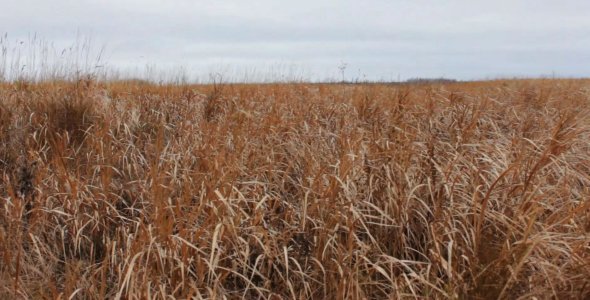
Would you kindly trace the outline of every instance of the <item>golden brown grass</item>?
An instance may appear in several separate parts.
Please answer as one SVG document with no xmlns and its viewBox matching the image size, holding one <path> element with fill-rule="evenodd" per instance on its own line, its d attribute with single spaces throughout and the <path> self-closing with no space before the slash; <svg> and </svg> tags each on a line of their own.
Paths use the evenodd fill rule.
<svg viewBox="0 0 590 300">
<path fill-rule="evenodd" d="M 84 80 L 74 83 L 2 84 L 0 93 L 0 298 L 206 298 L 299 299 L 468 298 L 472 299 L 539 298 L 590 298 L 590 80 L 529 80 L 409 86 L 293 84 L 202 86 L 158 86 L 125 82 L 104 84 Z"/>
</svg>

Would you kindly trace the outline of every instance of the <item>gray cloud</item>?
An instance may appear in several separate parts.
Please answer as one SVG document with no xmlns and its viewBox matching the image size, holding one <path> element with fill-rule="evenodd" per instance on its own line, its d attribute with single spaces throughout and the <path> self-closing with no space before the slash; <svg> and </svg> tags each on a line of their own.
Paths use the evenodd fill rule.
<svg viewBox="0 0 590 300">
<path fill-rule="evenodd" d="M 183 66 L 190 74 L 206 74 L 217 66 L 229 65 L 232 70 L 265 70 L 274 66 L 297 65 L 311 76 L 321 78 L 338 75 L 338 65 L 343 61 L 348 63 L 347 76 L 377 79 L 441 76 L 469 79 L 502 76 L 536 76 L 554 73 L 566 76 L 589 76 L 590 67 L 590 2 L 586 1 L 486 1 L 382 1 L 378 0 L 362 1 L 217 1 L 160 0 L 130 1 L 81 1 L 65 0 L 43 1 L 22 0 L 17 2 L 3 0 L 0 16 L 0 30 L 7 32 L 11 39 L 24 39 L 35 33 L 60 47 L 73 43 L 77 33 L 92 37 L 95 46 L 106 45 L 107 53 L 105 60 L 113 67 L 141 69 L 144 65 L 155 65 L 167 70 Z"/>
</svg>

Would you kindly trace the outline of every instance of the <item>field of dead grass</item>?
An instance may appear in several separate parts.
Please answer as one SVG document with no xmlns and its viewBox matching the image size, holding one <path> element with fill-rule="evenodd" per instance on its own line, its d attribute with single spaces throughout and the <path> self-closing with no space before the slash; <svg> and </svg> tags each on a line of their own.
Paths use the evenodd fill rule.
<svg viewBox="0 0 590 300">
<path fill-rule="evenodd" d="M 15 83 L 0 86 L 0 298 L 123 298 L 127 299 L 170 298 L 325 299 L 439 299 L 454 298 L 487 299 L 526 298 L 589 299 L 590 288 L 590 80 L 532 80 L 420 85 L 385 85 L 292 84 L 175 86 L 127 82 L 103 83 L 82 80 L 77 82 Z"/>
</svg>

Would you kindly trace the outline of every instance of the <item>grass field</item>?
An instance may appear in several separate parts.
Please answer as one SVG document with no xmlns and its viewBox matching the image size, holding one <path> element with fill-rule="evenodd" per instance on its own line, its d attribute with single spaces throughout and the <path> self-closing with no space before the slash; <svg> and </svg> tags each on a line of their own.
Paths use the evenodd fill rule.
<svg viewBox="0 0 590 300">
<path fill-rule="evenodd" d="M 155 298 L 342 299 L 448 299 L 509 299 L 524 298 L 589 299 L 590 287 L 590 80 L 552 80 L 548 79 L 412 85 L 278 84 L 154 85 L 135 81 L 104 83 L 92 82 L 0 83 L 0 298 L 114 298 L 137 299 Z"/>
</svg>

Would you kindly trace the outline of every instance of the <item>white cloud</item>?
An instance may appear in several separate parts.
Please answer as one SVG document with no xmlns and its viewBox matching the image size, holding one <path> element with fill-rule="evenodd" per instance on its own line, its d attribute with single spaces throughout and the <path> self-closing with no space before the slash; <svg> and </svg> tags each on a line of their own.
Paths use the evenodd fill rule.
<svg viewBox="0 0 590 300">
<path fill-rule="evenodd" d="M 0 30 L 8 33 L 10 39 L 23 39 L 34 33 L 61 46 L 73 42 L 77 32 L 92 37 L 96 46 L 107 45 L 107 62 L 114 66 L 126 67 L 153 64 L 166 68 L 182 66 L 195 73 L 209 72 L 214 65 L 230 64 L 231 68 L 262 69 L 275 65 L 297 64 L 317 77 L 336 75 L 340 61 L 347 61 L 349 77 L 365 74 L 372 79 L 423 76 L 445 76 L 466 79 L 502 75 L 540 75 L 554 73 L 569 76 L 589 76 L 590 64 L 590 1 L 572 1 L 444 1 L 409 0 L 387 1 L 376 0 L 364 1 L 191 1 L 187 0 L 81 1 L 65 0 L 43 1 L 24 0 L 14 1 L 0 0 Z"/>
</svg>

